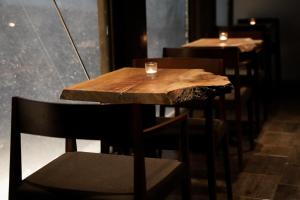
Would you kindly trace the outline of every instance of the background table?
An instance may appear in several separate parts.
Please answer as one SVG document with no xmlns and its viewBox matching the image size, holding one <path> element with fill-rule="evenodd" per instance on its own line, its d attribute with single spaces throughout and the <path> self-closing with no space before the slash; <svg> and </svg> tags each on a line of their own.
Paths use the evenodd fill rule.
<svg viewBox="0 0 300 200">
<path fill-rule="evenodd" d="M 248 52 L 252 51 L 261 45 L 264 42 L 261 40 L 256 40 L 249 38 L 229 38 L 225 41 L 221 41 L 217 38 L 203 38 L 183 45 L 183 47 L 225 47 L 223 48 L 230 47 L 237 47 L 240 51 L 241 52 Z"/>
<path fill-rule="evenodd" d="M 260 40 L 248 38 L 229 38 L 225 41 L 220 41 L 219 38 L 202 38 L 195 41 L 182 45 L 183 48 L 197 49 L 199 55 L 204 58 L 222 58 L 225 68 L 225 74 L 229 76 L 231 81 L 234 83 L 235 91 L 239 91 L 242 86 L 251 87 L 253 95 L 254 102 L 256 129 L 258 132 L 260 125 L 260 108 L 262 103 L 262 106 L 265 120 L 267 117 L 267 109 L 268 97 L 267 93 L 268 77 L 269 71 L 264 64 L 263 55 L 264 50 L 263 45 L 263 40 Z M 238 140 L 238 154 L 239 168 L 243 169 L 243 151 L 242 128 L 242 117 L 243 111 L 241 101 L 241 95 L 239 92 L 235 92 L 235 105 L 236 111 L 235 115 L 237 123 L 235 127 Z M 250 146 L 254 148 L 254 145 Z"/>
</svg>

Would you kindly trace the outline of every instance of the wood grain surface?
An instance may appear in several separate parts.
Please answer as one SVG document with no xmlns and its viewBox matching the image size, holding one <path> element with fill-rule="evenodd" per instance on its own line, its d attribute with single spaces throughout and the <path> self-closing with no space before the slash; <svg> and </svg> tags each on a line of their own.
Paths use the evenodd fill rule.
<svg viewBox="0 0 300 200">
<path fill-rule="evenodd" d="M 183 45 L 183 47 L 222 47 L 226 48 L 227 47 L 235 47 L 239 48 L 241 52 L 249 52 L 255 49 L 257 46 L 261 45 L 263 41 L 261 40 L 256 40 L 249 38 L 228 38 L 228 40 L 226 41 L 221 41 L 217 38 L 203 38 Z"/>
<path fill-rule="evenodd" d="M 212 93 L 218 91 L 230 91 L 232 86 L 227 77 L 217 75 L 198 69 L 158 69 L 158 73 L 154 76 L 147 76 L 143 68 L 131 68 L 127 67 L 105 74 L 94 79 L 70 86 L 64 89 L 61 95 L 61 99 L 89 101 L 92 101 L 104 103 L 127 103 L 150 104 L 161 104 L 172 105 L 177 104 L 191 100 L 201 99 L 206 98 L 209 92 Z"/>
</svg>

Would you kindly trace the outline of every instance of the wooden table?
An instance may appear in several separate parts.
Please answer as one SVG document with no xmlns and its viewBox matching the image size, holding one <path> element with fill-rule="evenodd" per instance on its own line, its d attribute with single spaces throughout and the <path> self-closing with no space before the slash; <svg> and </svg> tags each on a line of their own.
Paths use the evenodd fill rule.
<svg viewBox="0 0 300 200">
<path fill-rule="evenodd" d="M 258 85 L 259 81 L 259 66 L 262 66 L 262 53 L 263 41 L 249 38 L 229 38 L 225 41 L 220 41 L 219 38 L 202 38 L 192 42 L 182 45 L 182 47 L 187 48 L 193 48 L 202 49 L 203 54 L 207 57 L 214 58 L 219 58 L 223 59 L 223 62 L 226 69 L 226 75 L 231 76 L 234 82 L 235 90 L 238 91 L 241 86 L 241 74 L 244 73 L 247 81 L 251 83 L 252 90 L 254 95 L 256 122 L 256 126 L 259 127 L 260 117 L 258 113 L 260 113 L 259 106 L 259 97 L 258 92 L 264 88 Z M 238 160 L 240 171 L 243 167 L 243 154 L 242 127 L 241 123 L 242 119 L 242 106 L 240 100 L 240 94 L 236 92 L 235 95 L 236 105 L 236 128 L 238 140 Z M 247 65 L 251 64 L 251 70 L 249 66 L 248 68 L 244 69 L 239 66 L 246 66 L 239 63 L 248 63 Z M 263 109 L 266 114 L 266 103 L 264 103 Z M 253 77 L 252 74 L 252 69 L 253 71 Z M 266 69 L 261 69 L 264 71 Z M 264 76 L 264 81 L 266 78 Z M 263 100 L 264 102 L 267 100 Z"/>
<path fill-rule="evenodd" d="M 61 95 L 62 99 L 89 101 L 94 101 L 104 103 L 124 103 L 147 104 L 174 105 L 186 102 L 191 100 L 204 99 L 211 95 L 217 94 L 217 92 L 223 92 L 232 87 L 227 77 L 217 75 L 198 69 L 158 69 L 156 76 L 146 76 L 144 68 L 123 68 L 106 74 L 105 74 L 94 79 L 70 86 L 64 89 Z"/>
<path fill-rule="evenodd" d="M 208 170 L 208 175 L 212 180 L 216 180 L 215 153 L 215 144 L 212 126 L 212 101 L 215 96 L 229 92 L 233 88 L 227 77 L 217 75 L 198 69 L 158 69 L 156 76 L 146 76 L 144 68 L 123 68 L 118 70 L 105 74 L 94 79 L 87 81 L 65 88 L 60 96 L 63 99 L 89 101 L 94 101 L 104 103 L 122 103 L 178 105 L 195 100 L 203 100 L 206 104 L 205 108 L 206 128 L 206 132 L 208 140 L 208 145 L 207 154 L 209 155 L 207 160 Z M 209 182 L 210 194 L 211 198 L 216 200 L 216 181 Z"/>
<path fill-rule="evenodd" d="M 183 45 L 183 47 L 225 47 L 223 48 L 230 47 L 237 47 L 240 51 L 241 52 L 250 52 L 252 51 L 261 45 L 262 45 L 263 41 L 261 40 L 256 40 L 249 38 L 230 38 L 226 41 L 221 41 L 217 38 L 203 38 Z"/>
</svg>

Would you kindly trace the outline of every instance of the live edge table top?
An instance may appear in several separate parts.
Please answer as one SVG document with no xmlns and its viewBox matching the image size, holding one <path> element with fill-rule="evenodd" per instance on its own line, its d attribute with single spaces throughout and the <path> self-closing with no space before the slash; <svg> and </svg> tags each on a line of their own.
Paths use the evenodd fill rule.
<svg viewBox="0 0 300 200">
<path fill-rule="evenodd" d="M 64 89 L 61 95 L 62 99 L 87 101 L 91 101 L 105 103 L 116 103 L 120 104 L 125 103 L 148 104 L 175 105 L 192 100 L 205 99 L 209 94 L 222 93 L 230 92 L 232 85 L 227 77 L 213 74 L 199 69 L 158 69 L 156 76 L 147 76 L 143 68 L 136 68 L 126 67 L 97 77 L 94 79 L 82 82 L 68 87 Z"/>
<path fill-rule="evenodd" d="M 261 46 L 263 42 L 262 40 L 258 40 L 249 38 L 228 38 L 228 40 L 226 41 L 221 41 L 217 38 L 202 38 L 200 39 L 199 39 L 189 43 L 183 45 L 183 47 L 220 47 L 224 48 L 229 47 L 235 47 L 239 49 L 241 53 L 242 52 L 250 52 Z"/>
</svg>

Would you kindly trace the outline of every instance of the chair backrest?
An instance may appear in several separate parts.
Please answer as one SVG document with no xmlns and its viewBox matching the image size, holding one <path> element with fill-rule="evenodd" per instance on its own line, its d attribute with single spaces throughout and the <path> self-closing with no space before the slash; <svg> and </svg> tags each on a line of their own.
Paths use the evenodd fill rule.
<svg viewBox="0 0 300 200">
<path fill-rule="evenodd" d="M 250 24 L 250 21 L 253 19 L 255 19 L 256 25 L 267 24 L 279 24 L 279 18 L 241 18 L 243 19 L 238 19 L 238 24 Z"/>
<path fill-rule="evenodd" d="M 219 26 L 219 31 L 224 30 L 226 30 L 228 33 L 229 38 L 241 38 L 245 37 L 255 39 L 260 39 L 265 40 L 269 39 L 265 36 L 267 36 L 267 29 L 263 26 L 258 26 L 260 25 L 255 26 L 245 25 L 236 25 L 238 26 L 220 27 Z"/>
<path fill-rule="evenodd" d="M 236 90 L 239 91 L 240 85 L 239 61 L 239 49 L 235 47 L 225 47 L 227 48 L 219 47 L 183 47 L 179 48 L 163 48 L 163 56 L 166 57 L 180 57 L 201 58 L 218 59 L 222 59 L 223 61 L 223 74 L 221 75 L 225 75 L 225 69 L 228 68 L 233 68 L 234 70 L 234 75 L 232 80 L 231 78 L 231 80 L 234 85 Z M 235 93 L 238 94 L 238 92 Z"/>
<path fill-rule="evenodd" d="M 252 20 L 255 20 L 255 25 L 250 25 L 255 29 L 258 27 L 264 26 L 270 33 L 271 31 L 271 38 L 274 39 L 273 42 L 278 42 L 280 41 L 275 41 L 279 39 L 279 36 L 280 22 L 278 18 L 244 18 L 242 19 L 238 19 L 238 25 L 249 25 Z"/>
<path fill-rule="evenodd" d="M 224 74 L 223 60 L 222 59 L 202 58 L 182 57 L 168 57 L 164 58 L 138 58 L 133 60 L 133 66 L 138 67 L 144 67 L 146 61 L 147 62 L 157 62 L 159 68 L 180 68 L 191 69 L 195 68 L 196 69 L 198 68 L 203 69 L 206 71 L 211 72 L 215 74 Z"/>
<path fill-rule="evenodd" d="M 83 104 L 68 104 L 43 102 L 30 100 L 18 97 L 12 97 L 12 103 L 11 134 L 10 176 L 10 190 L 21 183 L 21 133 L 44 136 L 53 137 L 73 139 L 89 139 L 106 141 L 110 144 L 125 147 L 133 147 L 134 155 L 134 160 L 138 159 L 139 164 L 134 166 L 141 169 L 144 165 L 142 141 L 142 121 L 139 115 L 138 106 L 129 104 L 117 105 Z M 142 168 L 137 175 L 135 172 L 134 175 L 140 177 L 145 180 Z"/>
<path fill-rule="evenodd" d="M 197 58 L 222 59 L 224 67 L 233 68 L 234 68 L 239 72 L 238 66 L 239 58 L 239 49 L 235 47 L 229 47 L 225 48 L 221 47 L 183 47 L 181 48 L 163 48 L 163 57 L 190 57 Z"/>
<path fill-rule="evenodd" d="M 273 46 L 273 48 L 280 48 L 280 22 L 278 18 L 255 18 L 256 25 L 252 25 L 253 29 L 257 29 L 257 27 L 259 27 L 263 26 L 267 32 L 268 33 L 267 38 L 269 41 Z M 246 18 L 242 19 L 238 19 L 238 24 L 241 25 L 249 25 L 252 18 Z"/>
<path fill-rule="evenodd" d="M 43 136 L 63 138 L 78 139 L 107 140 L 111 140 L 117 143 L 128 143 L 129 138 L 128 134 L 130 131 L 130 125 L 131 105 L 110 105 L 88 104 L 77 104 L 57 103 L 53 103 L 37 101 L 16 97 L 12 97 L 12 130 L 16 132 L 12 134 L 24 133 Z M 125 131 L 127 135 L 123 133 Z"/>
<path fill-rule="evenodd" d="M 273 61 L 269 59 L 274 59 L 275 69 L 275 77 L 277 81 L 281 79 L 281 56 L 280 50 L 281 52 L 280 43 L 281 45 L 280 28 L 280 22 L 279 18 L 254 18 L 256 23 L 253 27 L 254 29 L 258 26 L 264 26 L 267 31 L 267 37 L 266 35 L 267 43 L 267 53 L 269 53 L 267 62 L 271 62 Z M 253 18 L 246 18 L 242 19 L 238 19 L 238 24 L 249 24 L 250 22 Z M 270 63 L 267 63 L 267 68 Z M 269 55 L 272 54 L 274 55 Z"/>
</svg>

